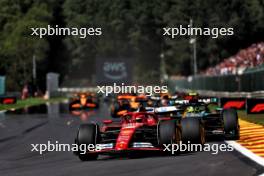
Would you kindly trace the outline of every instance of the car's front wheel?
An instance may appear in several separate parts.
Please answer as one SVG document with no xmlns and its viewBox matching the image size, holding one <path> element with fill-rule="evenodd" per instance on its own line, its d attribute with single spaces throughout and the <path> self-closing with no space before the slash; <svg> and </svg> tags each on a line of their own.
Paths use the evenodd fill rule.
<svg viewBox="0 0 264 176">
<path fill-rule="evenodd" d="M 181 140 L 182 135 L 181 134 L 181 129 L 179 125 L 178 126 L 177 121 L 171 120 L 167 121 L 161 121 L 159 124 L 158 129 L 158 133 L 159 143 L 163 149 L 166 145 L 171 144 L 179 144 Z M 176 153 L 179 153 L 179 151 L 176 151 Z"/>
<path fill-rule="evenodd" d="M 234 140 L 238 140 L 239 138 L 239 125 L 237 111 L 234 109 L 225 109 L 227 110 L 223 110 L 223 122 L 225 135 L 226 139 Z"/>
<path fill-rule="evenodd" d="M 95 148 L 99 140 L 99 129 L 98 125 L 94 124 L 82 124 L 79 129 L 77 135 L 76 142 L 79 148 L 79 150 L 77 153 L 78 156 L 80 160 L 85 161 L 91 160 L 95 160 L 98 158 L 98 154 L 96 153 L 91 153 L 88 151 L 80 151 L 80 148 L 88 148 L 88 146 L 92 144 L 94 147 Z"/>
</svg>

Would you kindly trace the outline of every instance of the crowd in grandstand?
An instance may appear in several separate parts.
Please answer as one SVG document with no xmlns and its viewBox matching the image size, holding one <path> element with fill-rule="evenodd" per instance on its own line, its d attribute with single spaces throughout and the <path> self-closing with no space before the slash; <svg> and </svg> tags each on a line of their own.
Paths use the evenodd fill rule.
<svg viewBox="0 0 264 176">
<path fill-rule="evenodd" d="M 235 55 L 225 59 L 217 65 L 213 67 L 208 68 L 205 72 L 206 75 L 219 75 L 236 74 L 240 74 L 244 72 L 247 68 L 252 68 L 260 65 L 264 63 L 264 42 L 260 42 L 262 43 L 253 44 L 249 47 L 241 50 Z"/>
</svg>

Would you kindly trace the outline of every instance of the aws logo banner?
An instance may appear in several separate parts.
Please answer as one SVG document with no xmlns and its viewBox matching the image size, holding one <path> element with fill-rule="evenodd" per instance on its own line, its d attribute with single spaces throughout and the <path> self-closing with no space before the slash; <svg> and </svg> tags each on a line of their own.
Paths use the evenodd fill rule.
<svg viewBox="0 0 264 176">
<path fill-rule="evenodd" d="M 96 81 L 98 85 L 106 85 L 116 83 L 124 83 L 128 84 L 132 82 L 132 68 L 133 66 L 130 59 L 110 58 L 97 58 L 96 67 Z"/>
<path fill-rule="evenodd" d="M 104 73 L 104 75 L 105 77 L 110 79 L 115 80 L 125 79 L 127 76 L 127 70 L 126 66 L 124 62 L 105 62 L 103 67 Z"/>
<path fill-rule="evenodd" d="M 259 99 L 255 98 L 250 98 L 252 99 L 247 99 L 246 104 L 246 109 L 248 114 L 264 114 L 264 97 L 263 99 L 257 98 Z"/>
<path fill-rule="evenodd" d="M 221 101 L 221 107 L 224 109 L 232 108 L 239 109 L 245 109 L 246 101 L 246 99 L 244 98 L 221 98 L 220 103 Z"/>
</svg>

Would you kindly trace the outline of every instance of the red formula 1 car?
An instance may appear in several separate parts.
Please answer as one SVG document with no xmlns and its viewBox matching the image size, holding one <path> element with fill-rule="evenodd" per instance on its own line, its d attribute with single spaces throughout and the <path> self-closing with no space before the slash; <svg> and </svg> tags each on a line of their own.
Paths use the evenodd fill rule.
<svg viewBox="0 0 264 176">
<path fill-rule="evenodd" d="M 178 144 L 181 140 L 182 132 L 183 132 L 179 121 L 172 119 L 164 118 L 160 118 L 154 114 L 149 112 L 130 112 L 121 117 L 121 122 L 113 123 L 112 120 L 108 120 L 104 121 L 104 125 L 100 128 L 98 124 L 82 124 L 79 129 L 75 141 L 79 146 L 85 144 L 86 146 L 91 145 L 97 146 L 100 150 L 92 151 L 88 151 L 83 154 L 76 152 L 76 153 L 82 161 L 91 160 L 96 160 L 99 154 L 125 153 L 130 152 L 134 152 L 138 153 L 141 151 L 163 151 L 164 147 L 164 144 Z M 197 136 L 198 132 L 194 134 Z"/>
<path fill-rule="evenodd" d="M 98 108 L 99 106 L 98 100 L 97 99 L 94 94 L 88 93 L 79 93 L 74 96 L 76 97 L 74 97 L 70 100 L 69 109 L 72 110 L 76 110 L 92 108 Z"/>
</svg>

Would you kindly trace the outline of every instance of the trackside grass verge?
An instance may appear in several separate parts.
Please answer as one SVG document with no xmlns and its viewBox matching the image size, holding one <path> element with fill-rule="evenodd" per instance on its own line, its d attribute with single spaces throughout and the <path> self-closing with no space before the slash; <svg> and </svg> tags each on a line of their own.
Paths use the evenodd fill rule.
<svg viewBox="0 0 264 176">
<path fill-rule="evenodd" d="M 15 104 L 6 105 L 0 104 L 0 111 L 5 110 L 17 109 L 26 107 L 38 105 L 48 103 L 52 103 L 61 102 L 65 100 L 67 100 L 67 98 L 63 97 L 55 97 L 57 98 L 53 98 L 46 100 L 42 98 L 29 98 L 25 100 L 17 100 L 17 103 Z"/>
<path fill-rule="evenodd" d="M 263 125 L 264 127 L 264 114 L 247 114 L 246 111 L 242 110 L 238 111 L 238 117 L 246 121 L 251 122 L 257 124 Z"/>
</svg>

